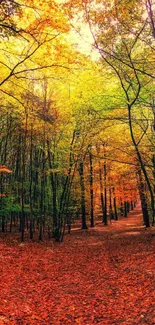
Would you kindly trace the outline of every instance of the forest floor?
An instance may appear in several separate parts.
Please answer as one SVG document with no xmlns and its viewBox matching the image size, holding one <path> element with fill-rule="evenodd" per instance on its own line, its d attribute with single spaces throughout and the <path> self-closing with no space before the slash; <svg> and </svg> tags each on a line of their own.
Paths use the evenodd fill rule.
<svg viewBox="0 0 155 325">
<path fill-rule="evenodd" d="M 52 241 L 46 241 L 41 243 L 31 242 L 20 243 L 17 237 L 15 240 L 11 234 L 0 236 L 0 256 L 1 260 L 0 267 L 0 325 L 10 324 L 15 325 L 75 325 L 91 325 L 95 324 L 104 325 L 155 325 L 155 227 L 147 230 L 143 227 L 142 215 L 138 205 L 134 212 L 130 212 L 127 218 L 122 218 L 118 221 L 113 221 L 108 227 L 98 224 L 95 228 L 87 230 L 74 230 L 70 235 L 66 235 L 63 243 L 56 243 Z"/>
</svg>

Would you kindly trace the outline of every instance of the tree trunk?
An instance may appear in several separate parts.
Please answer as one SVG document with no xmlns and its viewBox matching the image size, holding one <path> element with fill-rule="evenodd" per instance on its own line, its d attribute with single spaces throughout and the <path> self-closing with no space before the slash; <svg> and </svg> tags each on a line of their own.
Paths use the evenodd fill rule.
<svg viewBox="0 0 155 325">
<path fill-rule="evenodd" d="M 86 216 L 85 201 L 85 192 L 84 177 L 84 172 L 83 163 L 84 162 L 80 161 L 79 166 L 80 181 L 81 193 L 81 203 L 82 219 L 82 229 L 88 229 L 86 222 Z"/>
<path fill-rule="evenodd" d="M 90 149 L 89 155 L 90 167 L 90 227 L 94 227 L 94 205 L 93 198 L 94 200 L 93 185 L 93 171 L 92 156 L 91 147 Z"/>
<path fill-rule="evenodd" d="M 129 122 L 130 132 L 132 140 L 133 143 L 136 151 L 138 161 L 144 176 L 150 195 L 151 201 L 151 206 L 153 219 L 153 223 L 154 223 L 155 217 L 154 198 L 154 195 L 149 178 L 145 167 L 139 150 L 138 147 L 137 143 L 136 143 L 133 131 L 132 122 L 131 112 L 131 108 L 129 104 L 128 105 L 128 114 Z M 149 221 L 145 222 L 148 224 L 149 224 Z M 149 216 L 148 217 L 149 219 Z"/>
<path fill-rule="evenodd" d="M 113 200 L 114 212 L 114 216 L 115 220 L 118 220 L 117 207 L 116 201 L 115 188 L 113 188 Z"/>
<path fill-rule="evenodd" d="M 32 162 L 33 146 L 33 126 L 31 123 L 31 127 L 30 144 L 30 169 L 29 173 L 30 183 L 29 191 L 30 201 L 30 239 L 33 239 L 33 214 L 32 197 L 32 189 L 33 177 Z"/>
<path fill-rule="evenodd" d="M 124 217 L 127 217 L 127 201 L 124 201 Z"/>
<path fill-rule="evenodd" d="M 103 186 L 102 174 L 102 170 L 100 162 L 99 161 L 100 167 L 99 168 L 99 172 L 100 186 L 100 197 L 101 201 L 102 215 L 102 222 L 104 222 L 104 212 L 105 208 L 104 201 Z"/>
<path fill-rule="evenodd" d="M 103 219 L 104 225 L 107 225 L 107 187 L 106 189 L 107 185 L 107 174 L 106 161 L 104 161 L 104 215 Z"/>
<path fill-rule="evenodd" d="M 142 210 L 144 223 L 146 227 L 150 227 L 149 215 L 148 212 L 147 201 L 145 193 L 145 187 L 142 176 L 140 167 L 137 171 L 138 177 L 138 184 L 139 192 L 141 203 Z"/>
<path fill-rule="evenodd" d="M 131 212 L 130 211 L 130 205 L 129 201 L 125 202 L 127 203 L 127 213 Z"/>
<path fill-rule="evenodd" d="M 26 117 L 26 124 L 25 133 L 22 137 L 22 149 L 21 154 L 22 158 L 21 159 L 22 163 L 21 180 L 21 206 L 20 223 L 21 237 L 21 241 L 24 241 L 25 222 L 25 217 L 24 204 L 25 190 L 24 186 L 25 178 L 25 160 L 26 144 L 27 126 L 27 114 Z"/>
<path fill-rule="evenodd" d="M 109 208 L 110 220 L 114 219 L 114 215 L 112 205 L 112 194 L 111 187 L 109 187 Z"/>
<path fill-rule="evenodd" d="M 48 157 L 49 167 L 51 170 L 50 174 L 50 178 L 52 190 L 52 195 L 53 211 L 53 231 L 55 231 L 56 230 L 58 226 L 57 215 L 57 196 L 56 179 L 54 173 L 52 172 L 53 166 L 53 160 L 51 156 L 49 140 L 47 140 Z"/>
<path fill-rule="evenodd" d="M 130 203 L 131 209 L 132 212 L 134 208 L 134 207 L 132 199 Z"/>
<path fill-rule="evenodd" d="M 120 215 L 123 216 L 124 215 L 123 202 L 121 200 L 120 207 Z"/>
</svg>

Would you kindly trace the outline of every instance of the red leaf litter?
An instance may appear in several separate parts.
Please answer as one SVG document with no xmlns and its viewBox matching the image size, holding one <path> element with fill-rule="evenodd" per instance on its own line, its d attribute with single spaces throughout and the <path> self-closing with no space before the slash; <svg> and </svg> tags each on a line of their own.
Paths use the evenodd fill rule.
<svg viewBox="0 0 155 325">
<path fill-rule="evenodd" d="M 142 217 L 138 206 L 135 211 L 130 213 L 128 218 L 123 218 L 118 221 L 113 221 L 107 228 L 100 223 L 93 229 L 87 231 L 77 230 L 72 231 L 71 235 L 66 235 L 63 243 L 56 243 L 52 241 L 46 241 L 42 243 L 26 241 L 22 243 L 11 234 L 1 234 L 0 241 L 0 254 L 1 258 L 0 271 L 0 325 L 10 324 L 15 325 L 67 325 L 71 324 L 86 325 L 98 324 L 103 325 L 155 325 L 155 243 L 154 228 L 146 230 L 142 225 Z"/>
</svg>

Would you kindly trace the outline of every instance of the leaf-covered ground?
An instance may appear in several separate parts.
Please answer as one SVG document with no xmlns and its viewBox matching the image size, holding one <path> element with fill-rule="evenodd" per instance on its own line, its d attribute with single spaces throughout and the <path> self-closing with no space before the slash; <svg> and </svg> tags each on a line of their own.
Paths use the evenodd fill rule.
<svg viewBox="0 0 155 325">
<path fill-rule="evenodd" d="M 32 324 L 39 325 L 72 325 L 76 324 L 85 325 L 99 324 L 106 325 L 148 325 L 155 325 L 155 229 L 146 230 L 142 225 L 142 217 L 138 209 L 130 213 L 128 218 L 123 218 L 107 227 L 99 223 L 96 228 L 86 231 L 74 230 L 70 235 L 66 235 L 64 242 L 60 244 L 47 241 L 43 243 L 29 242 L 22 243 L 18 240 L 13 240 L 12 236 L 8 234 L 0 238 L 0 254 L 1 260 L 0 269 L 0 325 L 10 324 L 15 325 L 28 325 Z"/>
</svg>

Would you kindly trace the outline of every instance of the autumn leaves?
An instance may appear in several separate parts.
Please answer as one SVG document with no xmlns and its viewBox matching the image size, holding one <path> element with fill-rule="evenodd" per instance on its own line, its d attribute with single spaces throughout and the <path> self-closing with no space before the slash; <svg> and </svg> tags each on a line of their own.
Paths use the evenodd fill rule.
<svg viewBox="0 0 155 325">
<path fill-rule="evenodd" d="M 65 5 L 47 1 L 42 6 L 42 1 L 30 1 L 25 5 L 20 1 L 15 7 L 11 1 L 1 2 L 4 30 L 2 34 L 3 43 L 1 53 L 1 100 L 2 104 L 1 115 L 1 137 L 0 141 L 1 159 L 0 163 L 13 172 L 9 175 L 1 174 L 1 187 L 6 195 L 1 201 L 1 209 L 9 204 L 11 213 L 3 216 L 3 230 L 6 230 L 8 220 L 12 224 L 13 217 L 20 228 L 23 240 L 26 227 L 30 230 L 30 236 L 32 240 L 34 231 L 38 230 L 40 239 L 44 238 L 42 233 L 47 232 L 49 237 L 54 235 L 57 240 L 62 240 L 66 223 L 82 216 L 82 225 L 86 228 L 90 218 L 93 227 L 95 215 L 101 214 L 105 225 L 110 216 L 116 218 L 128 204 L 132 205 L 139 192 L 142 203 L 145 223 L 147 227 L 154 216 L 154 197 L 153 193 L 154 171 L 154 157 L 153 152 L 154 144 L 153 131 L 151 127 L 154 116 L 153 91 L 154 85 L 154 77 L 152 69 L 154 38 L 152 32 L 153 3 L 149 2 L 149 15 L 147 15 L 145 0 L 137 9 L 136 1 L 107 3 L 100 1 L 98 6 L 91 2 L 78 7 L 78 3 L 74 2 L 72 8 L 69 2 Z M 101 56 L 101 60 L 93 63 L 90 58 L 80 53 L 70 44 L 66 35 L 71 27 L 71 16 L 82 10 L 93 35 L 95 45 Z M 70 20 L 67 15 L 67 5 L 70 13 Z M 6 30 L 12 31 L 15 25 L 17 30 L 13 33 Z"/>
</svg>

